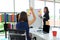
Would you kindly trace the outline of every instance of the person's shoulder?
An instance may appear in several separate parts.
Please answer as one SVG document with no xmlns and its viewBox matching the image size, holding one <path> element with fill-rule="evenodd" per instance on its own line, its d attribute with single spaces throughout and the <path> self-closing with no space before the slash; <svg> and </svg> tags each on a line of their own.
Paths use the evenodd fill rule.
<svg viewBox="0 0 60 40">
<path fill-rule="evenodd" d="M 19 22 L 17 22 L 17 25 L 21 23 Z"/>
<path fill-rule="evenodd" d="M 29 24 L 26 22 L 19 22 L 16 24 L 23 24 L 21 23 L 25 24 Z"/>
<path fill-rule="evenodd" d="M 23 22 L 26 23 L 28 22 Z"/>
</svg>

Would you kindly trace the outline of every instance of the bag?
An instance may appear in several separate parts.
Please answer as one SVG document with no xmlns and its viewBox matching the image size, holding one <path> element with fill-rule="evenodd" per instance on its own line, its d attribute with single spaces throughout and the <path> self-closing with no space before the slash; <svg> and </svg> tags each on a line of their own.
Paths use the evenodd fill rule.
<svg viewBox="0 0 60 40">
<path fill-rule="evenodd" d="M 46 21 L 46 25 L 49 25 L 49 21 Z"/>
<path fill-rule="evenodd" d="M 50 27 L 50 25 L 43 25 L 43 32 L 49 33 Z"/>
</svg>

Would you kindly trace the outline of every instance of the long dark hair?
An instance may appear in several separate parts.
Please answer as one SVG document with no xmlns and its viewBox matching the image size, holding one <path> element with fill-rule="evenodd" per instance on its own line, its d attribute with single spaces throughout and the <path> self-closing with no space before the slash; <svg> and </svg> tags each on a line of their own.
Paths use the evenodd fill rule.
<svg viewBox="0 0 60 40">
<path fill-rule="evenodd" d="M 16 15 L 17 21 L 18 22 L 19 22 L 18 18 L 19 20 L 19 14 Z"/>
<path fill-rule="evenodd" d="M 43 7 L 46 9 L 46 13 L 49 13 L 49 11 L 48 7 Z"/>
<path fill-rule="evenodd" d="M 28 23 L 28 20 L 27 13 L 23 11 L 20 13 L 20 18 L 19 22 L 23 21 Z"/>
</svg>

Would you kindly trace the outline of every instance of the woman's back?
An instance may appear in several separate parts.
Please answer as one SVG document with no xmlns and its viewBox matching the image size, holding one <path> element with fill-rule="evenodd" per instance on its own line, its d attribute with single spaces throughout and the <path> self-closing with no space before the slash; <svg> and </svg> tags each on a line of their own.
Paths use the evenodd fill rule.
<svg viewBox="0 0 60 40">
<path fill-rule="evenodd" d="M 33 16 L 33 18 L 30 22 L 28 19 L 27 13 L 23 11 L 20 13 L 19 21 L 18 22 L 16 26 L 16 29 L 19 30 L 25 30 L 27 35 L 28 40 L 30 40 L 29 35 L 29 24 L 30 26 L 33 22 L 34 24 L 35 19 L 36 21 L 36 16 L 35 15 L 32 7 L 30 7 L 31 12 Z"/>
<path fill-rule="evenodd" d="M 28 40 L 30 40 L 29 35 L 29 30 L 28 23 L 26 22 L 18 22 L 16 25 L 16 29 L 19 30 L 23 30 L 24 31 L 25 30 L 26 31 L 27 39 Z"/>
<path fill-rule="evenodd" d="M 19 30 L 29 30 L 28 23 L 26 22 L 18 22 L 16 26 L 16 29 Z"/>
</svg>

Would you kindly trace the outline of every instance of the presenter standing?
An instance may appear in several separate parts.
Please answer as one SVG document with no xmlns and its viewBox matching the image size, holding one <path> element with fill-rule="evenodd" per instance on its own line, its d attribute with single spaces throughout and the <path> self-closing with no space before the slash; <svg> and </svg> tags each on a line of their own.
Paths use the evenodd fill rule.
<svg viewBox="0 0 60 40">
<path fill-rule="evenodd" d="M 49 27 L 50 29 L 49 21 L 47 20 L 51 19 L 49 17 L 49 12 L 48 7 L 44 7 L 44 11 L 43 22 L 43 31 L 49 33 Z"/>
</svg>

